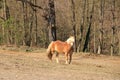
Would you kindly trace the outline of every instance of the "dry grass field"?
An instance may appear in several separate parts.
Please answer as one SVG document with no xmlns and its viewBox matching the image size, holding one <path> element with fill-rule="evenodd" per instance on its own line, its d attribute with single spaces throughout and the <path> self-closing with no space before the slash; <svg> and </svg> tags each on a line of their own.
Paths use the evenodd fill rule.
<svg viewBox="0 0 120 80">
<path fill-rule="evenodd" d="M 3 49 L 4 48 L 0 49 L 0 80 L 120 80 L 120 57 L 118 57 L 114 56 L 114 57 L 103 55 L 97 55 L 85 53 L 74 53 L 73 55 L 73 59 L 71 64 L 65 64 L 64 56 L 62 55 L 60 55 L 60 64 L 56 63 L 55 58 L 56 57 L 53 57 L 53 61 L 49 61 L 46 55 L 46 54 L 45 50 L 37 50 L 29 52 L 22 51 L 18 50 L 13 50 Z"/>
</svg>

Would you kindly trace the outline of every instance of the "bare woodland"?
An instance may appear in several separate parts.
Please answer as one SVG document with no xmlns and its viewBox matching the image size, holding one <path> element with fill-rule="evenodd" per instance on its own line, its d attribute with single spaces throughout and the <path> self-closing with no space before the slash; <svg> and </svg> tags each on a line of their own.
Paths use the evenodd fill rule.
<svg viewBox="0 0 120 80">
<path fill-rule="evenodd" d="M 75 40 L 74 51 L 77 52 L 88 52 L 100 54 L 119 55 L 120 55 L 120 0 L 0 0 L 0 45 L 5 45 L 26 46 L 32 47 L 36 46 L 39 47 L 46 48 L 51 41 L 54 41 L 58 39 L 64 41 L 71 35 L 75 36 Z"/>
</svg>

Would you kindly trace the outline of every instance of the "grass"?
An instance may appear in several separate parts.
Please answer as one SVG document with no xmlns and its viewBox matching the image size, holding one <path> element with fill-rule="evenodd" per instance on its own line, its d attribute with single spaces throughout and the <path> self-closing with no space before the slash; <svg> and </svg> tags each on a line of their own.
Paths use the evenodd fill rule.
<svg viewBox="0 0 120 80">
<path fill-rule="evenodd" d="M 120 68 L 119 70 L 120 62 L 119 63 L 120 58 L 118 57 L 114 57 L 102 55 L 97 55 L 89 53 L 86 54 L 82 53 L 74 53 L 73 55 L 73 59 L 71 64 L 65 64 L 64 56 L 62 55 L 60 55 L 60 63 L 58 64 L 56 63 L 55 58 L 56 57 L 53 57 L 53 61 L 49 61 L 46 56 L 46 49 L 40 48 L 30 48 L 31 51 L 28 51 L 26 52 L 27 47 L 22 47 L 16 48 L 10 47 L 8 48 L 4 47 L 4 49 L 2 48 L 1 47 L 2 51 L 0 49 L 0 71 L 1 71 L 0 75 L 0 79 L 6 80 L 10 80 L 3 76 L 11 77 L 11 80 L 23 80 L 18 78 L 22 77 L 25 78 L 27 80 L 97 80 L 119 80 L 120 78 Z M 16 79 L 14 75 L 19 75 Z M 11 72 L 10 75 L 8 75 L 8 72 Z M 2 74 L 3 73 L 5 74 Z M 25 76 L 26 75 L 28 76 Z"/>
</svg>

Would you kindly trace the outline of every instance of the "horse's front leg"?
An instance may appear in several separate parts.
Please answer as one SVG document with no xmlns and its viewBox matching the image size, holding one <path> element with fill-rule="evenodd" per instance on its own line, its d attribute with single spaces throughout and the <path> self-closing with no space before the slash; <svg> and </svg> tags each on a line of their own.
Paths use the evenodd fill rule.
<svg viewBox="0 0 120 80">
<path fill-rule="evenodd" d="M 68 54 L 69 56 L 69 65 L 71 63 L 73 52 L 73 47 L 72 47 Z"/>
<path fill-rule="evenodd" d="M 72 57 L 72 53 L 70 53 L 69 56 L 69 65 L 71 63 Z"/>
</svg>

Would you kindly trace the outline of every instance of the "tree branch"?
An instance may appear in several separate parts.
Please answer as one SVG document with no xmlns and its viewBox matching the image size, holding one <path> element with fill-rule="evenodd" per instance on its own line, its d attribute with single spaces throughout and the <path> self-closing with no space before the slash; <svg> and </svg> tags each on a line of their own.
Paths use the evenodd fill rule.
<svg viewBox="0 0 120 80">
<path fill-rule="evenodd" d="M 22 1 L 20 2 L 28 3 L 32 8 L 35 7 L 43 10 L 44 9 L 40 6 L 34 4 L 29 1 L 25 0 L 15 0 L 18 1 Z"/>
<path fill-rule="evenodd" d="M 1 19 L 5 21 L 5 18 L 0 16 L 0 20 Z"/>
</svg>

